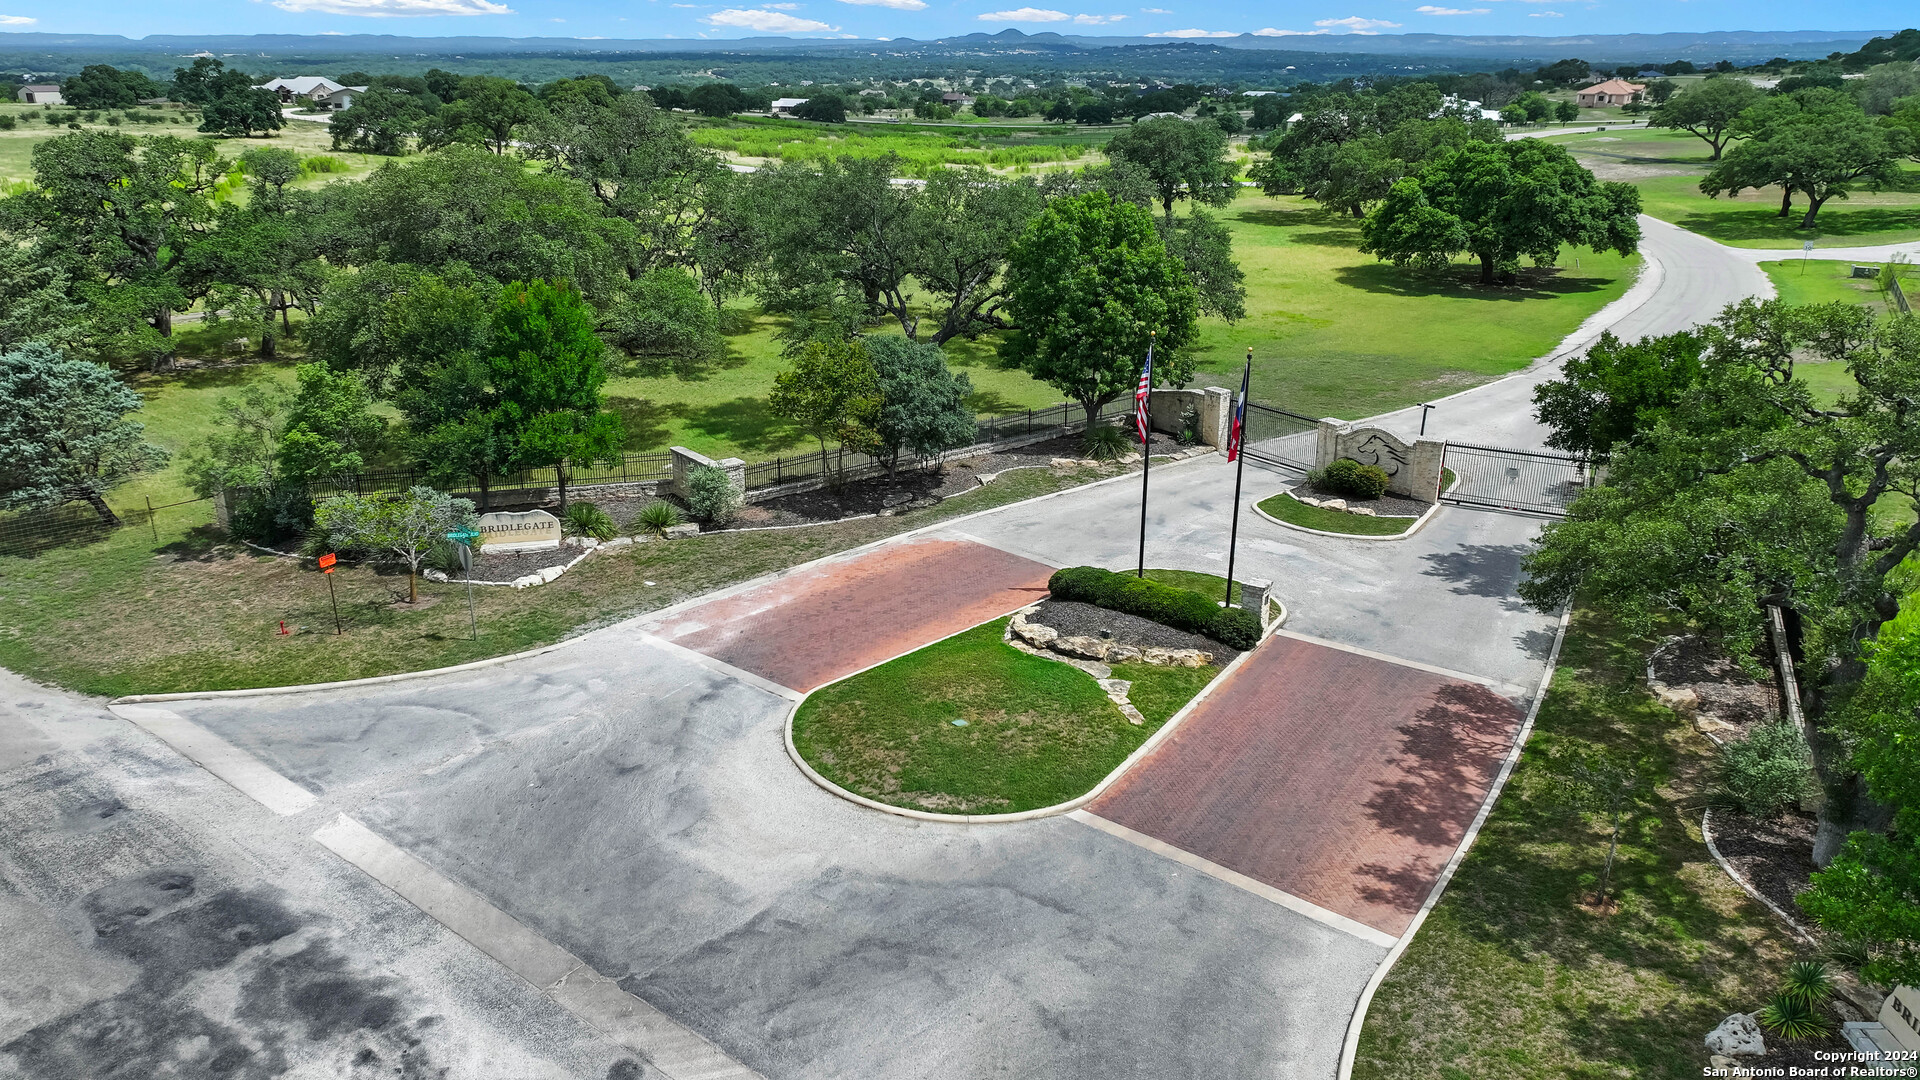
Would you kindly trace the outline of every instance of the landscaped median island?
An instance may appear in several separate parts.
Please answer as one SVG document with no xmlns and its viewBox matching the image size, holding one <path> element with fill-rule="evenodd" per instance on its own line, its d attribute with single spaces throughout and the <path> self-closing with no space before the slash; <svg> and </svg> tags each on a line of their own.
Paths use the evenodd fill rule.
<svg viewBox="0 0 1920 1080">
<path fill-rule="evenodd" d="M 1365 465 L 1351 459 L 1338 459 L 1322 469 L 1311 470 L 1301 484 L 1255 504 L 1261 513 L 1282 523 L 1321 532 L 1365 536 L 1396 536 L 1409 532 L 1433 507 L 1432 503 L 1387 492 L 1389 477 L 1379 466 Z M 1454 478 L 1450 470 L 1444 470 L 1441 487 L 1450 487 Z"/>
<path fill-rule="evenodd" d="M 1260 633 L 1258 618 L 1191 591 L 1085 566 L 1055 573 L 1049 600 L 1007 618 L 996 619 L 812 692 L 791 722 L 793 748 L 817 774 L 848 793 L 913 811 L 960 815 L 1009 814 L 1055 806 L 1086 795 L 1207 686 Z M 1153 611 L 1176 623 L 1210 608 L 1213 629 L 1234 644 L 1099 602 Z"/>
</svg>

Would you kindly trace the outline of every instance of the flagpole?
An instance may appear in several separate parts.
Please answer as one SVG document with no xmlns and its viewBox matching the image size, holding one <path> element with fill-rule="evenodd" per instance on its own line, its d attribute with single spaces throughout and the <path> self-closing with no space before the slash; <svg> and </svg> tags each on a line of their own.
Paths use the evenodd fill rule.
<svg viewBox="0 0 1920 1080">
<path fill-rule="evenodd" d="M 1135 414 L 1142 444 L 1142 498 L 1137 577 L 1144 579 L 1144 549 L 1147 527 L 1148 476 L 1150 469 L 1150 418 L 1152 383 L 1152 362 L 1155 334 L 1150 330 L 1150 340 L 1143 380 L 1146 387 L 1141 406 Z"/>
<path fill-rule="evenodd" d="M 1235 444 L 1236 476 L 1231 517 L 1229 559 L 1227 574 L 1226 594 L 1223 600 L 1223 608 L 1230 608 L 1233 594 L 1235 561 L 1237 553 L 1237 528 L 1245 460 L 1244 444 L 1245 440 L 1244 417 L 1252 357 L 1252 350 L 1249 346 L 1237 416 L 1233 419 L 1239 429 L 1234 435 L 1237 440 Z"/>
</svg>

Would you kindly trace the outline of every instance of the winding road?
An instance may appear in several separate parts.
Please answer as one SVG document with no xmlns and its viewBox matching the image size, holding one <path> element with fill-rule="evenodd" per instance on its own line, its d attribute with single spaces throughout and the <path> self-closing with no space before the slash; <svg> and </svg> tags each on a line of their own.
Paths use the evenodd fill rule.
<svg viewBox="0 0 1920 1080">
<path fill-rule="evenodd" d="M 1335 1076 L 1356 1004 L 1459 846 L 1549 662 L 1556 622 L 1517 602 L 1518 563 L 1539 521 L 1448 506 L 1408 540 L 1371 544 L 1298 532 L 1243 514 L 1239 574 L 1274 579 L 1290 620 L 1115 791 L 1083 812 L 996 827 L 908 821 L 841 801 L 809 783 L 785 757 L 780 732 L 801 690 L 1028 600 L 1053 565 L 1130 563 L 1138 488 L 1124 478 L 976 515 L 597 631 L 542 654 L 421 677 L 277 694 L 106 704 L 44 689 L 0 671 L 0 919 L 0 1074 L 52 1079 L 151 1074 L 163 1063 L 182 1074 L 565 1078 L 576 1080 L 872 1078 Z M 1605 328 L 1628 337 L 1681 330 L 1768 286 L 1758 259 L 1648 218 L 1641 280 L 1526 371 L 1438 401 L 1428 432 L 1485 443 L 1538 447 L 1531 389 Z M 1218 572 L 1224 562 L 1234 470 L 1212 456 L 1154 471 L 1149 561 Z M 771 626 L 806 648 L 783 656 L 737 644 Z M 1262 498 L 1287 478 L 1251 467 L 1248 496 Z M 1376 419 L 1408 434 L 1420 423 L 1413 408 Z"/>
</svg>

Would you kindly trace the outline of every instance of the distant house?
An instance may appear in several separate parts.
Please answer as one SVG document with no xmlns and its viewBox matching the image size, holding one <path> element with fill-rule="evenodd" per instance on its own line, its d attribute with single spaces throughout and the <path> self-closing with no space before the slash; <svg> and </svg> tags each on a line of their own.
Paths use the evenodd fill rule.
<svg viewBox="0 0 1920 1080">
<path fill-rule="evenodd" d="M 975 102 L 974 98 L 968 94 L 955 92 L 949 92 L 942 95 L 942 104 L 950 108 L 958 109 L 972 106 Z"/>
<path fill-rule="evenodd" d="M 1145 114 L 1135 119 L 1136 123 L 1145 120 L 1163 118 L 1171 118 L 1185 120 L 1190 119 L 1182 113 L 1175 112 L 1164 111 Z"/>
<path fill-rule="evenodd" d="M 276 78 L 255 88 L 277 92 L 282 104 L 289 104 L 299 101 L 312 102 L 316 96 L 332 95 L 346 88 L 323 77 L 311 76 Z"/>
<path fill-rule="evenodd" d="M 1631 83 L 1621 79 L 1615 78 L 1579 90 L 1575 96 L 1580 107 L 1599 107 L 1622 106 L 1640 101 L 1646 89 L 1644 84 Z"/>
<path fill-rule="evenodd" d="M 30 84 L 22 87 L 17 96 L 19 101 L 30 104 L 49 105 L 62 105 L 64 101 L 59 86 L 51 84 Z"/>
<path fill-rule="evenodd" d="M 773 115 L 792 115 L 794 109 L 810 100 L 806 98 L 793 98 L 789 97 L 776 99 L 770 105 L 769 112 Z"/>
<path fill-rule="evenodd" d="M 866 97 L 870 96 L 883 97 L 887 97 L 887 91 L 875 88 L 868 88 L 860 91 L 859 96 Z"/>
<path fill-rule="evenodd" d="M 1249 98 L 1257 98 L 1276 95 L 1281 92 L 1269 90 L 1244 91 L 1241 96 Z"/>
<path fill-rule="evenodd" d="M 313 105 L 322 109 L 337 111 L 349 108 L 359 96 L 367 91 L 369 87 L 341 87 L 330 93 L 315 93 L 309 99 Z"/>
</svg>

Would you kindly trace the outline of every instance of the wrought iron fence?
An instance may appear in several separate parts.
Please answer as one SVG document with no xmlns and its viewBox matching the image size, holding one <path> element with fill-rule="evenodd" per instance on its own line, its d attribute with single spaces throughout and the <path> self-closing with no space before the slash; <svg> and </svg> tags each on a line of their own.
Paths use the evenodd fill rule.
<svg viewBox="0 0 1920 1080">
<path fill-rule="evenodd" d="M 311 496 L 318 499 L 344 493 L 367 494 L 403 492 L 417 485 L 426 485 L 466 496 L 481 491 L 481 478 L 469 475 L 451 478 L 416 469 L 403 468 L 334 475 L 311 482 L 307 487 Z M 625 454 L 617 460 L 568 465 L 567 480 L 569 487 L 658 482 L 670 477 L 671 457 L 665 453 Z M 490 494 L 549 490 L 558 485 L 558 471 L 553 467 L 517 471 L 488 477 L 486 487 Z"/>
<path fill-rule="evenodd" d="M 1318 420 L 1299 414 L 1249 401 L 1247 405 L 1244 437 L 1247 456 L 1254 460 L 1304 471 L 1312 467 L 1316 451 Z"/>
<path fill-rule="evenodd" d="M 1440 495 L 1443 501 L 1462 505 L 1563 516 L 1575 498 L 1593 481 L 1580 459 L 1558 453 L 1486 446 L 1448 441 L 1443 464 L 1455 474 L 1455 483 Z"/>
</svg>

